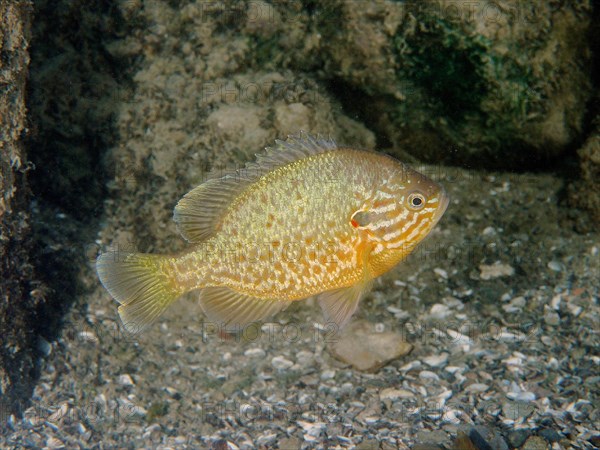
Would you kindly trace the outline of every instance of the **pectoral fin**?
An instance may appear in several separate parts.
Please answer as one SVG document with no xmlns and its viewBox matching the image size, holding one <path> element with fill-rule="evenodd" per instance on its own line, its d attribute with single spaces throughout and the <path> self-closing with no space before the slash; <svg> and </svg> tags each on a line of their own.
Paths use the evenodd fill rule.
<svg viewBox="0 0 600 450">
<path fill-rule="evenodd" d="M 209 320 L 227 327 L 242 327 L 250 323 L 260 321 L 273 315 L 285 308 L 289 302 L 271 299 L 263 299 L 254 297 L 238 292 L 226 287 L 207 287 L 201 291 L 200 298 L 200 303 L 202 308 Z"/>
<path fill-rule="evenodd" d="M 338 289 L 321 293 L 318 297 L 319 304 L 321 305 L 326 320 L 334 322 L 341 328 L 346 325 L 356 310 L 360 301 L 371 288 L 373 282 L 366 282 L 362 283 L 358 283 L 352 286 Z"/>
</svg>

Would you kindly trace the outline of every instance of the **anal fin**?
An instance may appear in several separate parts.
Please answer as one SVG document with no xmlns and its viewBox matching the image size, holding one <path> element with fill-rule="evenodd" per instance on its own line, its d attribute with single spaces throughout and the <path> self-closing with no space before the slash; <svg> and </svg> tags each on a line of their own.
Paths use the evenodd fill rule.
<svg viewBox="0 0 600 450">
<path fill-rule="evenodd" d="M 264 299 L 255 297 L 235 291 L 227 287 L 208 287 L 201 290 L 200 297 L 200 303 L 203 310 L 209 320 L 224 326 L 234 328 L 240 328 L 253 322 L 261 321 L 275 314 L 285 308 L 290 303 L 282 300 L 272 299 Z"/>
<path fill-rule="evenodd" d="M 326 320 L 336 323 L 340 329 L 346 325 L 356 310 L 361 300 L 371 288 L 373 282 L 369 282 L 357 283 L 351 286 L 324 292 L 318 295 L 318 300 L 324 314 Z"/>
</svg>

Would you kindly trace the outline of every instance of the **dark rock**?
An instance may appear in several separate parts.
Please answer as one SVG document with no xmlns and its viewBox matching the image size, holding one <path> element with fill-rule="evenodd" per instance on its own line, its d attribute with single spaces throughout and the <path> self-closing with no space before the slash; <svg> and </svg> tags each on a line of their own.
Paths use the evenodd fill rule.
<svg viewBox="0 0 600 450">
<path fill-rule="evenodd" d="M 510 432 L 508 436 L 509 443 L 513 448 L 517 448 L 522 446 L 527 439 L 531 435 L 531 431 L 528 429 L 521 429 L 515 430 Z"/>
<path fill-rule="evenodd" d="M 538 436 L 532 436 L 527 439 L 527 440 L 524 445 L 523 444 L 522 450 L 547 450 L 549 447 L 547 442 L 542 438 Z"/>
<path fill-rule="evenodd" d="M 468 435 L 471 440 L 479 450 L 509 450 L 508 446 L 499 432 L 490 428 L 483 426 L 475 426 L 470 430 Z"/>
<path fill-rule="evenodd" d="M 443 450 L 444 448 L 443 446 L 436 444 L 425 443 L 423 444 L 417 444 L 411 448 L 413 448 L 413 450 Z"/>
<path fill-rule="evenodd" d="M 550 443 L 557 442 L 561 439 L 561 435 L 556 431 L 552 429 L 542 429 L 538 434 L 545 439 Z"/>
<path fill-rule="evenodd" d="M 600 117 L 596 117 L 596 129 L 578 152 L 580 163 L 581 174 L 579 178 L 569 186 L 569 201 L 574 205 L 590 212 L 592 224 L 600 222 Z"/>
</svg>

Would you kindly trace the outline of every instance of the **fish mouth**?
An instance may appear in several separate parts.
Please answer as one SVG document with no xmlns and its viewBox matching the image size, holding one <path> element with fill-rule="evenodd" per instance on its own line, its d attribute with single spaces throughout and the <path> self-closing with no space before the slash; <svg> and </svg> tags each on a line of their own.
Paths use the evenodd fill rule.
<svg viewBox="0 0 600 450">
<path fill-rule="evenodd" d="M 439 205 L 434 215 L 433 220 L 432 227 L 436 225 L 444 214 L 449 204 L 449 200 L 450 200 L 449 196 L 443 186 L 440 191 L 440 196 Z"/>
</svg>

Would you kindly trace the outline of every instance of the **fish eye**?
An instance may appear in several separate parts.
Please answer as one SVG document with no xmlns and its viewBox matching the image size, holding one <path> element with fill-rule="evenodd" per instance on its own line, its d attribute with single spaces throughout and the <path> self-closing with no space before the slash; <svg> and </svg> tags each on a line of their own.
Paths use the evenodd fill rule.
<svg viewBox="0 0 600 450">
<path fill-rule="evenodd" d="M 354 213 L 351 218 L 350 222 L 351 224 L 354 228 L 363 227 L 367 226 L 370 222 L 371 220 L 368 212 L 367 211 L 359 210 Z"/>
<path fill-rule="evenodd" d="M 413 193 L 409 195 L 408 200 L 408 204 L 411 209 L 415 210 L 419 210 L 425 206 L 426 200 L 423 194 L 419 193 Z"/>
</svg>

